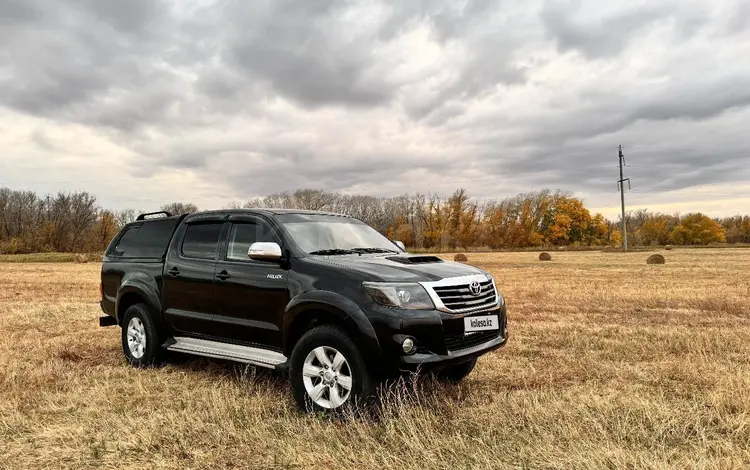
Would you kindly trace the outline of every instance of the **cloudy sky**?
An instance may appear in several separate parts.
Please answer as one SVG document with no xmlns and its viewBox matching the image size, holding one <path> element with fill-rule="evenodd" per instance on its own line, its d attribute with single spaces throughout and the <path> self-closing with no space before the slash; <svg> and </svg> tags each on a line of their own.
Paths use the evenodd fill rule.
<svg viewBox="0 0 750 470">
<path fill-rule="evenodd" d="M 535 189 L 566 189 L 584 198 L 589 207 L 617 216 L 617 145 L 623 145 L 633 190 L 627 196 L 629 206 L 668 211 L 700 210 L 717 216 L 750 210 L 750 1 L 632 1 L 374 1 L 246 0 L 0 0 L 0 186 L 46 192 L 81 189 L 93 192 L 106 207 L 151 209 L 170 201 L 194 202 L 202 208 L 222 207 L 230 201 L 303 187 L 375 195 L 395 195 L 420 191 L 447 194 L 461 186 L 483 200 Z"/>
</svg>

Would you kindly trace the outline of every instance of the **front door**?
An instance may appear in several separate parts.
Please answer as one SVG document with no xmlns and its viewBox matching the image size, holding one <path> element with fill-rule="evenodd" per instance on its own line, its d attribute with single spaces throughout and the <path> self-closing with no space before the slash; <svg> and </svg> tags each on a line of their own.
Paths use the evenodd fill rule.
<svg viewBox="0 0 750 470">
<path fill-rule="evenodd" d="M 259 261 L 248 259 L 248 249 L 253 242 L 275 242 L 281 244 L 281 240 L 266 221 L 257 217 L 244 216 L 230 221 L 225 228 L 227 242 L 223 243 L 215 269 L 215 278 L 214 282 L 218 311 L 214 319 L 219 336 L 272 349 L 282 348 L 281 329 L 284 310 L 289 300 L 289 294 L 287 286 L 287 271 L 283 269 L 279 261 Z"/>
<path fill-rule="evenodd" d="M 214 293 L 214 274 L 220 234 L 224 220 L 202 221 L 193 223 L 188 222 L 175 233 L 176 243 L 170 249 L 165 264 L 163 291 L 165 316 L 168 322 L 177 332 L 211 336 L 213 316 L 216 309 Z"/>
</svg>

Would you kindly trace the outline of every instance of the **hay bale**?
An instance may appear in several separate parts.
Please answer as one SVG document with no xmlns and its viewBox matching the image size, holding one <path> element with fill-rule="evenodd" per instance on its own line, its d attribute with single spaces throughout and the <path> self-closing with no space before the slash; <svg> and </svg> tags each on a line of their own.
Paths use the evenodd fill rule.
<svg viewBox="0 0 750 470">
<path fill-rule="evenodd" d="M 75 262 L 78 263 L 88 263 L 88 256 L 84 254 L 76 254 L 75 257 Z"/>
<path fill-rule="evenodd" d="M 539 256 L 539 260 L 542 261 L 551 261 L 552 259 L 551 255 L 550 254 L 546 252 L 542 252 Z"/>
<path fill-rule="evenodd" d="M 669 251 L 673 249 L 674 248 L 670 245 L 666 245 L 665 248 L 665 250 Z"/>
<path fill-rule="evenodd" d="M 665 258 L 663 255 L 657 254 L 653 254 L 649 256 L 647 260 L 647 264 L 665 264 Z"/>
<path fill-rule="evenodd" d="M 565 246 L 560 246 L 556 249 L 559 251 L 566 251 L 567 249 L 567 247 Z"/>
<path fill-rule="evenodd" d="M 454 256 L 454 261 L 459 262 L 467 262 L 468 260 L 467 256 L 466 255 L 462 253 L 459 253 Z"/>
</svg>

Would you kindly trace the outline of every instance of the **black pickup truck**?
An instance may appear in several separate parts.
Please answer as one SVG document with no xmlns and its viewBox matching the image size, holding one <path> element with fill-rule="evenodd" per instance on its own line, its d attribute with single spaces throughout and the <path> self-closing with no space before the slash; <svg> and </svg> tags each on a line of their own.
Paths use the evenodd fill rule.
<svg viewBox="0 0 750 470">
<path fill-rule="evenodd" d="M 474 267 L 429 256 L 407 254 L 402 243 L 389 240 L 367 224 L 345 215 L 299 210 L 243 209 L 202 212 L 178 216 L 162 213 L 144 214 L 121 230 L 105 252 L 101 276 L 102 326 L 121 326 L 123 351 L 129 363 L 138 367 L 158 363 L 167 350 L 224 359 L 275 369 L 289 374 L 296 402 L 305 410 L 333 410 L 370 396 L 379 380 L 404 370 L 429 369 L 448 380 L 461 380 L 471 372 L 478 357 L 505 344 L 507 337 L 505 302 L 490 274 Z"/>
</svg>

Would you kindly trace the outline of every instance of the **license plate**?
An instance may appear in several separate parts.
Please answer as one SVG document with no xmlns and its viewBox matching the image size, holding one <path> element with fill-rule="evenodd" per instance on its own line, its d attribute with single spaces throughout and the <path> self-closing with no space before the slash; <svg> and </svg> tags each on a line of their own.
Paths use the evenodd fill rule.
<svg viewBox="0 0 750 470">
<path fill-rule="evenodd" d="M 486 316 L 478 316 L 464 317 L 464 325 L 466 333 L 479 331 L 498 330 L 499 328 L 499 320 L 497 315 L 490 315 Z"/>
</svg>

